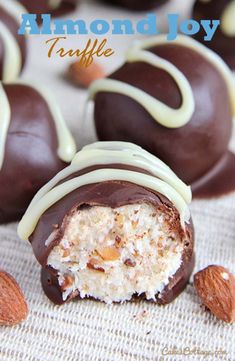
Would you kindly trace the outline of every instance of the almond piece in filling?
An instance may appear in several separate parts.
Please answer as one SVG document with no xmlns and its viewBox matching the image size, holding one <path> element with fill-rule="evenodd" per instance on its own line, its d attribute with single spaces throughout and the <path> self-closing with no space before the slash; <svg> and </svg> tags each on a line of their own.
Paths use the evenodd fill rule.
<svg viewBox="0 0 235 361">
<path fill-rule="evenodd" d="M 145 294 L 147 300 L 156 300 L 156 296 L 162 292 L 181 265 L 184 246 L 183 234 L 177 215 L 172 220 L 172 214 L 167 207 L 157 208 L 148 203 L 140 203 L 115 208 L 95 206 L 79 209 L 71 214 L 68 219 L 64 235 L 59 244 L 53 248 L 48 258 L 47 264 L 57 271 L 59 278 L 59 283 L 62 288 L 63 300 L 67 299 L 71 294 L 78 291 L 81 298 L 91 297 L 108 303 L 117 302 L 123 302 L 131 299 L 135 295 Z M 65 282 L 69 278 L 70 282 Z"/>
</svg>

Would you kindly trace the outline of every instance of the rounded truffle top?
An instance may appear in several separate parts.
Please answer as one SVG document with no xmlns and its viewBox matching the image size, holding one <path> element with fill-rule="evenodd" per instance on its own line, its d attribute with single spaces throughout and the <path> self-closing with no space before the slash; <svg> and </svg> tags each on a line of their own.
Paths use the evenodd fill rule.
<svg viewBox="0 0 235 361">
<path fill-rule="evenodd" d="M 218 55 L 192 38 L 181 35 L 173 42 L 168 42 L 166 34 L 147 39 L 136 43 L 128 50 L 125 64 L 107 79 L 97 80 L 90 86 L 90 99 L 95 99 L 95 124 L 99 139 L 103 141 L 109 140 L 116 141 L 121 140 L 135 143 L 157 156 L 165 162 L 186 182 L 191 184 L 207 173 L 227 151 L 232 129 L 232 118 L 235 113 L 235 87 L 230 69 Z"/>
<path fill-rule="evenodd" d="M 47 104 L 56 128 L 58 143 L 58 150 L 57 148 L 58 157 L 63 161 L 70 162 L 76 151 L 76 147 L 75 142 L 65 122 L 61 112 L 52 94 L 46 90 L 46 88 L 39 86 L 36 87 L 26 83 L 20 82 L 13 84 L 8 84 L 7 88 L 14 88 L 18 97 L 13 101 L 17 105 L 18 102 L 20 91 L 25 95 L 26 106 L 29 99 L 33 100 L 36 92 L 37 96 L 37 103 L 39 103 L 38 99 L 42 99 Z M 10 123 L 18 116 L 12 110 L 12 105 L 9 98 L 5 85 L 0 84 L 0 99 L 1 111 L 0 134 L 0 172 L 5 159 L 5 150 L 9 128 L 10 128 Z M 35 135 L 39 131 L 39 127 L 37 123 L 37 118 L 30 118 L 31 113 L 27 107 L 28 111 L 24 113 L 28 116 L 23 119 L 21 117 L 17 124 L 18 126 L 17 132 L 21 131 L 27 133 L 28 129 L 33 129 L 33 124 L 36 123 L 34 129 Z"/>
</svg>

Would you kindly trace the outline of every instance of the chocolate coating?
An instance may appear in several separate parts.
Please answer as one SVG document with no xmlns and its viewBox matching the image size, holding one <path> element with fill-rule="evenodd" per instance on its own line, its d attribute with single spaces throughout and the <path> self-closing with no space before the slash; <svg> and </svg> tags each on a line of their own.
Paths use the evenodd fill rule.
<svg viewBox="0 0 235 361">
<path fill-rule="evenodd" d="M 226 35 L 222 30 L 221 25 L 215 33 L 215 34 L 211 41 L 204 41 L 204 35 L 202 31 L 195 35 L 195 38 L 199 41 L 203 43 L 219 54 L 228 64 L 232 69 L 235 69 L 235 36 L 231 37 Z M 212 0 L 208 2 L 202 2 L 197 0 L 194 7 L 193 12 L 193 18 L 199 21 L 203 19 L 221 19 L 221 16 L 227 5 L 233 1 L 231 0 Z"/>
<path fill-rule="evenodd" d="M 126 96 L 118 94 L 103 92 L 97 94 L 95 101 L 95 124 L 99 140 L 117 140 L 128 141 L 138 144 L 161 159 L 173 169 L 177 175 L 187 183 L 191 184 L 197 181 L 215 166 L 220 159 L 226 154 L 232 130 L 232 111 L 227 86 L 222 76 L 213 64 L 193 49 L 174 44 L 167 44 L 154 47 L 150 51 L 171 62 L 185 75 L 191 86 L 195 101 L 195 110 L 191 120 L 184 126 L 173 130 L 162 126 L 152 118 L 150 114 L 137 102 Z M 124 64 L 121 68 L 111 75 L 110 78 L 122 81 L 141 89 L 171 107 L 177 109 L 181 104 L 181 94 L 175 82 L 170 75 L 163 70 L 142 62 Z"/>
<path fill-rule="evenodd" d="M 80 0 L 62 0 L 60 5 L 57 8 L 53 9 L 53 7 L 49 5 L 50 1 L 51 0 L 42 0 L 38 1 L 26 0 L 20 0 L 20 1 L 25 7 L 28 11 L 29 13 L 40 14 L 51 14 L 54 16 L 59 16 L 72 11 L 74 10 L 79 1 Z"/>
<path fill-rule="evenodd" d="M 165 207 L 169 208 L 171 212 L 177 212 L 171 202 L 163 196 L 159 194 L 132 183 L 120 181 L 108 181 L 104 182 L 88 185 L 79 188 L 70 193 L 51 207 L 42 215 L 30 240 L 35 256 L 42 267 L 42 273 L 41 278 L 43 289 L 50 300 L 57 304 L 63 303 L 61 290 L 57 280 L 57 275 L 56 270 L 46 266 L 48 256 L 53 248 L 59 243 L 63 236 L 66 226 L 65 218 L 73 209 L 96 205 L 114 208 L 129 204 L 140 203 L 144 202 L 152 204 L 157 208 L 161 208 L 164 212 Z M 187 240 L 181 266 L 164 291 L 158 302 L 160 304 L 171 302 L 185 287 L 191 274 L 194 263 L 194 256 L 193 252 L 194 238 L 193 226 L 190 224 L 186 226 Z M 67 180 L 95 169 L 104 168 L 104 166 L 88 168 L 76 173 L 65 180 Z M 112 168 L 127 169 L 135 170 L 135 168 L 118 165 L 112 165 Z M 48 246 L 44 244 L 53 231 L 55 232 L 52 240 Z M 79 297 L 78 293 L 71 295 L 69 299 Z M 180 223 L 177 223 L 180 228 Z"/>
<path fill-rule="evenodd" d="M 156 7 L 160 6 L 165 3 L 169 1 L 170 0 L 149 0 L 145 1 L 141 0 L 103 0 L 112 5 L 114 5 L 124 7 L 130 10 L 139 11 L 143 11 L 155 8 Z"/>
<path fill-rule="evenodd" d="M 0 22 L 2 22 L 10 31 L 15 38 L 19 46 L 21 52 L 22 64 L 22 69 L 24 65 L 26 58 L 26 40 L 25 36 L 22 36 L 18 35 L 18 31 L 19 25 L 16 20 L 17 19 L 13 18 L 7 11 L 6 12 L 2 6 L 0 6 Z M 5 55 L 4 42 L 0 35 L 0 80 L 4 79 L 3 78 L 3 63 Z"/>
<path fill-rule="evenodd" d="M 195 197 L 200 198 L 210 198 L 218 194 L 225 195 L 235 190 L 235 171 L 234 173 L 235 165 L 235 154 L 229 151 L 227 152 L 206 175 L 193 184 L 192 190 Z"/>
<path fill-rule="evenodd" d="M 0 223 L 3 223 L 17 220 L 22 216 L 34 195 L 44 184 L 60 170 L 67 165 L 59 159 L 57 153 L 58 141 L 54 121 L 46 102 L 39 93 L 29 86 L 13 84 L 15 85 L 4 85 L 5 90 L 11 107 L 11 119 L 6 142 L 5 153 L 3 165 L 0 171 Z"/>
</svg>

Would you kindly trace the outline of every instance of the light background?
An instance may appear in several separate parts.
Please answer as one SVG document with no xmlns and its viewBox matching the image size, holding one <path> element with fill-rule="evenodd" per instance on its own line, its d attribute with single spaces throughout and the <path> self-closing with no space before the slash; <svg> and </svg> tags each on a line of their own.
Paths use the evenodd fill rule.
<svg viewBox="0 0 235 361">
<path fill-rule="evenodd" d="M 16 223 L 0 227 L 0 267 L 13 274 L 21 286 L 29 303 L 30 313 L 26 323 L 12 328 L 0 327 L 0 361 L 138 361 L 213 360 L 235 361 L 235 326 L 226 325 L 216 319 L 202 308 L 196 296 L 191 282 L 184 293 L 173 303 L 165 307 L 159 307 L 152 304 L 143 303 L 107 306 L 101 303 L 91 301 L 73 302 L 62 307 L 57 307 L 50 303 L 42 291 L 39 280 L 40 268 L 33 256 L 30 246 L 19 239 L 16 234 Z M 235 272 L 235 194 L 220 199 L 208 201 L 194 201 L 191 207 L 196 230 L 196 241 L 197 261 L 195 271 L 213 263 L 223 265 Z M 52 90 L 61 106 L 64 116 L 74 133 L 79 148 L 85 143 L 95 139 L 89 121 L 85 135 L 82 127 L 83 111 L 87 93 L 75 87 L 63 78 L 69 61 L 57 58 L 47 59 L 47 48 L 44 43 L 49 37 L 34 36 L 29 38 L 29 58 L 22 78 L 37 83 L 45 84 Z M 73 15 L 73 18 L 85 18 L 88 22 L 96 18 L 108 19 L 128 17 L 134 20 L 141 18 L 143 14 L 137 14 L 85 0 Z M 123 62 L 125 51 L 129 45 L 137 36 L 114 36 L 108 41 L 115 51 L 115 56 L 101 61 L 107 73 L 115 69 Z M 164 347 L 181 349 L 187 347 L 209 352 L 220 350 L 227 351 L 227 356 L 161 356 Z M 166 6 L 157 11 L 162 28 L 166 22 L 166 12 L 180 12 L 187 15 L 192 2 L 188 0 L 173 0 L 170 6 Z M 66 44 L 75 48 L 85 44 L 85 39 L 72 35 Z"/>
</svg>

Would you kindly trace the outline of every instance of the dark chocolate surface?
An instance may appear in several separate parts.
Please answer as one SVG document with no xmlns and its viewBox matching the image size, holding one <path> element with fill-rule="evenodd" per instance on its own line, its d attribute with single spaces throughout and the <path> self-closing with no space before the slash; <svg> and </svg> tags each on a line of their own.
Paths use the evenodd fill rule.
<svg viewBox="0 0 235 361">
<path fill-rule="evenodd" d="M 155 121 L 143 107 L 129 97 L 118 94 L 101 92 L 96 95 L 95 104 L 95 120 L 96 128 L 99 139 L 104 141 L 109 140 L 129 141 L 138 144 L 161 159 L 173 169 L 177 175 L 187 183 L 192 184 L 207 174 L 226 153 L 231 135 L 232 125 L 232 111 L 227 86 L 222 76 L 215 67 L 200 54 L 189 48 L 174 44 L 158 45 L 150 51 L 169 61 L 182 71 L 188 80 L 192 88 L 195 100 L 195 111 L 189 123 L 180 128 L 170 129 L 162 126 Z M 111 75 L 110 78 L 122 81 L 143 90 L 169 106 L 176 109 L 180 107 L 182 101 L 180 92 L 176 84 L 169 74 L 162 70 L 142 62 L 124 64 L 121 68 Z M 235 189 L 235 182 L 230 188 Z"/>
<path fill-rule="evenodd" d="M 16 39 L 21 51 L 22 61 L 22 69 L 24 65 L 26 57 L 26 40 L 25 36 L 22 36 L 18 35 L 18 31 L 19 25 L 15 19 L 6 11 L 4 9 L 1 5 L 0 8 L 0 22 L 1 22 L 9 29 L 12 34 Z M 0 80 L 2 80 L 3 74 L 3 62 L 5 51 L 3 42 L 0 36 Z"/>
<path fill-rule="evenodd" d="M 76 6 L 79 2 L 79 0 L 63 0 L 59 7 L 55 9 L 51 9 L 49 5 L 49 0 L 42 0 L 38 1 L 30 0 L 20 0 L 20 1 L 25 7 L 28 11 L 29 13 L 40 14 L 51 14 L 54 16 L 58 16 L 63 15 L 70 12 L 74 10 Z"/>
<path fill-rule="evenodd" d="M 10 103 L 11 111 L 11 120 L 6 142 L 5 155 L 3 165 L 0 171 L 0 223 L 3 223 L 17 220 L 22 216 L 35 193 L 52 177 L 60 170 L 67 165 L 57 157 L 57 148 L 58 144 L 56 131 L 54 122 L 46 101 L 32 88 L 28 86 L 15 84 L 13 85 L 3 85 Z"/>
<path fill-rule="evenodd" d="M 47 267 L 43 267 L 45 268 L 41 268 L 41 282 L 44 292 L 47 296 L 54 304 L 61 305 L 64 303 L 62 296 L 62 292 L 59 284 L 57 275 L 55 271 L 51 268 Z"/>
<path fill-rule="evenodd" d="M 157 7 L 160 6 L 170 0 L 146 0 L 148 1 L 140 0 L 102 0 L 112 5 L 124 7 L 130 10 L 139 11 L 143 11 L 152 9 Z"/>
<path fill-rule="evenodd" d="M 30 238 L 34 253 L 37 259 L 43 268 L 41 278 L 43 288 L 48 298 L 58 305 L 63 303 L 61 295 L 61 291 L 57 281 L 56 270 L 46 267 L 48 255 L 54 247 L 59 243 L 63 236 L 67 224 L 66 217 L 79 207 L 99 205 L 115 208 L 124 205 L 144 202 L 153 204 L 157 208 L 161 207 L 164 210 L 169 209 L 175 214 L 179 214 L 168 199 L 161 195 L 152 191 L 131 183 L 120 181 L 110 181 L 83 186 L 70 193 L 47 210 L 41 217 L 34 232 Z M 191 274 L 193 265 L 193 247 L 194 241 L 193 228 L 192 224 L 188 224 L 186 231 L 188 244 L 185 247 L 182 265 L 162 294 L 162 298 L 157 301 L 161 304 L 170 302 L 183 290 Z M 44 245 L 46 241 L 53 231 L 54 237 L 48 246 Z M 84 174 L 84 170 L 72 176 Z M 179 219 L 177 215 L 177 227 L 180 227 Z M 127 168 L 122 166 L 112 165 L 112 167 Z M 71 299 L 80 295 L 71 295 Z M 172 222 L 175 222 L 175 217 L 172 217 Z M 175 223 L 171 226 L 176 227 Z M 92 169 L 87 169 L 86 172 Z M 183 231 L 179 230 L 180 234 Z M 96 169 L 101 168 L 97 166 Z"/>
<path fill-rule="evenodd" d="M 203 43 L 219 54 L 228 64 L 231 68 L 235 69 L 235 37 L 230 37 L 223 33 L 220 26 L 216 32 L 212 40 L 208 42 L 203 39 L 205 35 L 202 31 L 195 35 L 195 38 Z M 232 2 L 232 0 L 212 0 L 208 2 L 202 2 L 197 0 L 194 7 L 193 14 L 193 18 L 197 20 L 208 19 L 221 19 L 221 16 L 225 8 L 228 4 Z"/>
<path fill-rule="evenodd" d="M 233 191 L 234 191 L 235 179 L 235 156 L 232 152 L 228 151 L 215 166 L 203 177 L 192 185 L 193 195 L 198 198 L 210 198 L 217 194 L 225 195 Z"/>
</svg>

